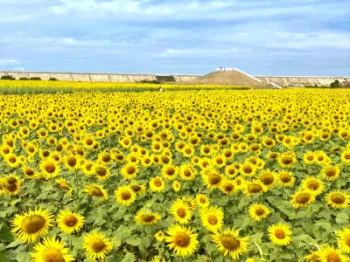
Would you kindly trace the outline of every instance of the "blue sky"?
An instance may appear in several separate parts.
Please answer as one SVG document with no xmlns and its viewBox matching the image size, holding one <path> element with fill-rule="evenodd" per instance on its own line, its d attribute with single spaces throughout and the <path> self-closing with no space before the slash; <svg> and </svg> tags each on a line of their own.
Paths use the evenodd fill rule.
<svg viewBox="0 0 350 262">
<path fill-rule="evenodd" d="M 219 66 L 235 67 L 254 75 L 327 75 L 350 76 L 350 0 L 268 0 L 247 0 L 243 1 L 229 0 L 51 0 L 0 0 L 0 70 L 127 73 L 188 74 L 206 74 Z"/>
</svg>

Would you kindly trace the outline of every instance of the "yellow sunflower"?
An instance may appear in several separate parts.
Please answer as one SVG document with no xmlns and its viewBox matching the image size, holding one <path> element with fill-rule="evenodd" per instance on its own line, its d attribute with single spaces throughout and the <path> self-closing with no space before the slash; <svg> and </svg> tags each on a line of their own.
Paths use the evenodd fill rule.
<svg viewBox="0 0 350 262">
<path fill-rule="evenodd" d="M 132 179 L 136 177 L 139 171 L 137 164 L 133 163 L 128 163 L 121 168 L 121 173 L 124 178 L 128 180 Z"/>
<path fill-rule="evenodd" d="M 62 230 L 61 231 L 69 235 L 75 232 L 76 232 L 80 231 L 83 226 L 85 220 L 84 217 L 76 213 L 74 213 L 69 210 L 61 210 L 58 215 L 57 220 L 58 227 Z"/>
<path fill-rule="evenodd" d="M 32 243 L 36 241 L 37 238 L 46 235 L 50 226 L 52 226 L 52 215 L 48 211 L 44 209 L 39 208 L 41 209 L 31 210 L 26 213 L 22 214 L 23 215 L 16 214 L 13 223 L 13 231 L 21 241 L 28 243 Z"/>
<path fill-rule="evenodd" d="M 16 175 L 9 175 L 4 178 L 3 185 L 5 194 L 9 195 L 10 196 L 15 196 L 19 194 L 21 190 L 22 180 Z"/>
<path fill-rule="evenodd" d="M 125 206 L 129 206 L 136 201 L 136 194 L 132 189 L 130 186 L 120 186 L 119 188 L 115 190 L 115 195 L 116 201 L 120 204 Z"/>
<path fill-rule="evenodd" d="M 113 245 L 112 243 L 103 233 L 95 231 L 93 231 L 83 237 L 83 243 L 82 245 L 85 250 L 85 255 L 90 259 L 95 261 L 96 260 L 104 260 L 106 255 L 112 251 Z"/>
<path fill-rule="evenodd" d="M 334 208 L 338 208 L 343 209 L 348 207 L 350 202 L 350 197 L 346 192 L 340 191 L 333 191 L 328 194 L 327 194 L 326 198 L 328 202 L 328 205 Z"/>
<path fill-rule="evenodd" d="M 301 188 L 312 192 L 315 196 L 319 195 L 323 192 L 324 188 L 324 184 L 322 180 L 315 178 L 317 177 L 308 176 L 303 180 L 301 184 Z"/>
<path fill-rule="evenodd" d="M 198 246 L 198 234 L 194 233 L 194 232 L 191 228 L 187 228 L 176 224 L 170 226 L 167 232 L 167 237 L 166 235 L 165 240 L 168 244 L 169 248 L 174 250 L 175 254 L 182 257 L 187 257 L 192 255 L 196 250 Z"/>
<path fill-rule="evenodd" d="M 196 202 L 199 207 L 204 208 L 208 207 L 210 204 L 210 202 L 208 196 L 204 194 L 197 194 L 196 197 Z"/>
<path fill-rule="evenodd" d="M 178 168 L 172 165 L 168 164 L 162 167 L 162 176 L 166 179 L 170 180 L 174 180 L 176 177 L 178 173 Z"/>
<path fill-rule="evenodd" d="M 293 187 L 296 179 L 292 172 L 287 171 L 283 170 L 278 173 L 278 181 L 281 186 L 286 187 Z"/>
<path fill-rule="evenodd" d="M 98 164 L 94 164 L 92 168 L 93 172 L 93 173 L 97 178 L 99 180 L 107 180 L 105 179 L 109 178 L 111 172 L 109 168 L 104 164 L 100 164 L 96 163 Z"/>
<path fill-rule="evenodd" d="M 341 251 L 334 248 L 334 247 L 327 244 L 323 245 L 322 245 L 318 253 L 319 257 L 321 262 L 335 262 L 333 261 L 340 262 L 345 262 L 349 261 L 347 256 L 343 255 Z"/>
<path fill-rule="evenodd" d="M 292 237 L 291 239 L 292 232 L 289 226 L 286 224 L 279 222 L 281 223 L 279 223 L 269 226 L 268 230 L 270 239 L 274 245 L 283 246 L 284 246 L 288 245 L 291 241 Z"/>
<path fill-rule="evenodd" d="M 180 166 L 179 171 L 179 175 L 182 180 L 189 181 L 194 180 L 197 174 L 197 172 L 195 168 L 192 164 L 184 164 Z"/>
<path fill-rule="evenodd" d="M 211 170 L 209 170 L 202 176 L 204 181 L 204 184 L 211 190 L 217 189 L 221 187 L 223 182 L 224 182 L 224 177 L 215 170 L 213 169 Z"/>
<path fill-rule="evenodd" d="M 339 177 L 341 170 L 340 172 L 340 167 L 337 165 L 330 165 L 328 166 L 324 166 L 321 171 L 321 174 L 323 178 L 329 181 L 333 181 L 337 179 Z"/>
<path fill-rule="evenodd" d="M 249 214 L 252 219 L 256 221 L 260 221 L 266 218 L 270 213 L 269 209 L 264 205 L 256 202 L 252 204 L 251 204 L 249 208 Z"/>
<path fill-rule="evenodd" d="M 174 217 L 176 222 L 178 222 L 182 224 L 186 224 L 190 221 L 192 214 L 190 207 L 185 203 L 181 200 L 177 199 L 179 200 L 174 201 L 174 202 L 170 208 L 170 212 Z"/>
<path fill-rule="evenodd" d="M 180 182 L 175 180 L 175 181 L 172 182 L 172 187 L 175 192 L 176 192 L 180 191 L 181 187 L 181 183 Z"/>
<path fill-rule="evenodd" d="M 158 242 L 162 242 L 164 240 L 165 236 L 164 232 L 163 231 L 159 231 L 154 235 L 156 239 Z"/>
<path fill-rule="evenodd" d="M 62 189 L 66 191 L 69 196 L 71 196 L 73 188 L 68 185 L 66 180 L 64 179 L 56 179 L 55 181 Z"/>
<path fill-rule="evenodd" d="M 338 246 L 342 251 L 343 253 L 350 254 L 350 227 L 347 227 L 342 230 L 337 232 L 338 242 Z"/>
<path fill-rule="evenodd" d="M 165 188 L 165 184 L 162 178 L 158 176 L 153 178 L 152 178 L 149 183 L 149 184 L 151 191 L 156 192 L 160 192 L 164 190 Z"/>
<path fill-rule="evenodd" d="M 343 151 L 341 155 L 341 159 L 342 163 L 344 163 L 346 165 L 350 165 L 350 150 L 346 150 L 344 151 Z"/>
<path fill-rule="evenodd" d="M 293 194 L 291 202 L 294 208 L 305 207 L 314 202 L 315 202 L 315 195 L 310 191 L 297 191 Z"/>
<path fill-rule="evenodd" d="M 244 194 L 247 196 L 252 196 L 261 193 L 267 192 L 268 188 L 259 180 L 254 180 L 256 181 L 247 182 L 245 183 L 244 187 Z"/>
<path fill-rule="evenodd" d="M 227 230 L 220 231 L 211 236 L 212 240 L 217 246 L 219 251 L 224 253 L 224 256 L 229 255 L 230 255 L 233 260 L 237 260 L 244 254 L 248 252 L 248 238 L 246 237 L 243 238 L 239 237 L 239 233 L 236 231 L 232 229 L 225 229 Z"/>
<path fill-rule="evenodd" d="M 75 259 L 70 255 L 69 254 L 69 249 L 64 247 L 65 243 L 61 240 L 56 240 L 55 237 L 51 238 L 46 237 L 40 242 L 34 246 L 34 253 L 31 253 L 34 262 L 55 262 L 57 261 L 62 262 L 66 262 L 75 261 Z"/>
<path fill-rule="evenodd" d="M 60 168 L 58 164 L 54 160 L 50 158 L 45 158 L 47 159 L 42 160 L 40 164 L 40 168 L 42 172 L 43 175 L 47 178 L 53 178 L 59 175 L 61 169 Z"/>
<path fill-rule="evenodd" d="M 296 164 L 296 160 L 297 161 L 295 152 L 289 151 L 290 152 L 281 153 L 278 158 L 278 164 L 283 168 L 291 168 Z"/>
<path fill-rule="evenodd" d="M 223 224 L 224 214 L 223 210 L 219 207 L 212 206 L 210 207 L 201 209 L 200 213 L 200 217 L 202 222 L 203 227 L 207 229 L 207 230 L 211 232 L 215 232 L 221 229 Z"/>
<path fill-rule="evenodd" d="M 149 210 L 141 210 L 139 211 L 138 211 L 135 217 L 136 223 L 139 225 L 156 225 L 159 221 L 161 218 L 160 214 L 152 212 Z"/>
</svg>

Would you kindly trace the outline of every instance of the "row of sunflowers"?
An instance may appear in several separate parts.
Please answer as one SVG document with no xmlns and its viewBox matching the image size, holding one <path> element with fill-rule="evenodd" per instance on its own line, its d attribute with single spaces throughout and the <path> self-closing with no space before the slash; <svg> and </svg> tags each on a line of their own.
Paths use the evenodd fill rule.
<svg viewBox="0 0 350 262">
<path fill-rule="evenodd" d="M 146 91 L 158 91 L 160 87 L 164 90 L 174 91 L 183 90 L 212 90 L 223 89 L 232 90 L 230 89 L 241 90 L 249 89 L 249 87 L 239 86 L 228 86 L 208 84 L 201 84 L 171 83 L 164 83 L 160 84 L 154 83 L 136 83 L 102 82 L 80 82 L 58 81 L 48 81 L 26 80 L 0 80 L 0 94 L 49 94 L 62 93 L 85 92 L 120 92 L 131 91 L 135 92 Z"/>
<path fill-rule="evenodd" d="M 71 261 L 233 261 L 289 261 L 338 262 L 350 260 L 350 90 L 280 90 L 230 91 L 229 90 L 127 93 L 99 93 L 83 92 L 67 94 L 0 95 L 0 166 L 2 171 L 0 177 L 0 261 L 66 262 Z"/>
</svg>

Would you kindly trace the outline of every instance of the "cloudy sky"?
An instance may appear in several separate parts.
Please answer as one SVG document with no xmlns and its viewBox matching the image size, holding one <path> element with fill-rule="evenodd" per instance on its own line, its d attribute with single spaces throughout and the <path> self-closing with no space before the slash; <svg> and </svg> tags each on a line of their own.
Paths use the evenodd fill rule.
<svg viewBox="0 0 350 262">
<path fill-rule="evenodd" d="M 0 0 L 0 70 L 129 73 L 185 74 L 206 74 L 219 66 L 235 67 L 254 75 L 350 75 L 350 0 L 176 0 Z"/>
</svg>

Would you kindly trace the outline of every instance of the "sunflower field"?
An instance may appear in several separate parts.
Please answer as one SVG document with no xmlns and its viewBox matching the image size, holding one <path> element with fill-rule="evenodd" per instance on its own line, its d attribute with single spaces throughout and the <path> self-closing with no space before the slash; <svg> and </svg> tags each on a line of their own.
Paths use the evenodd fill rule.
<svg viewBox="0 0 350 262">
<path fill-rule="evenodd" d="M 118 262 L 149 261 L 155 262 L 172 261 L 248 261 L 292 261 L 337 262 L 350 261 L 350 90 L 308 89 L 288 90 L 222 90 L 159 92 L 80 92 L 48 94 L 0 94 L 0 261 L 37 262 L 104 261 Z"/>
</svg>

